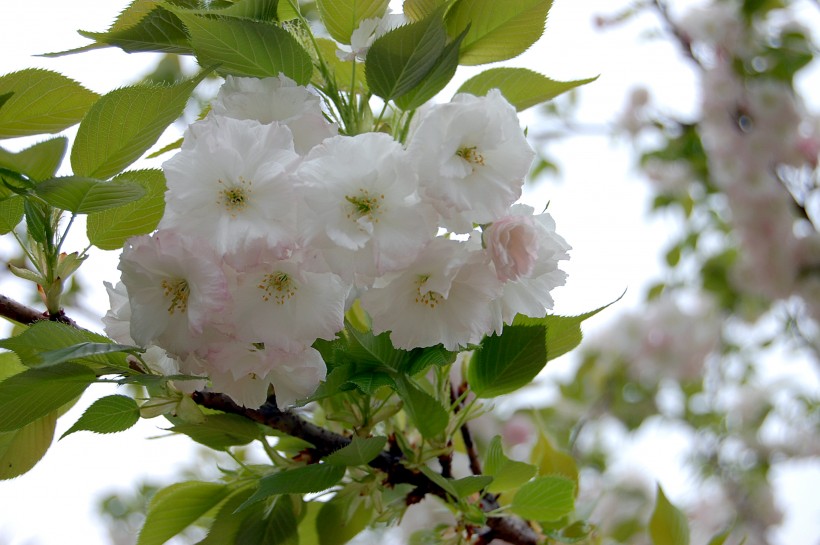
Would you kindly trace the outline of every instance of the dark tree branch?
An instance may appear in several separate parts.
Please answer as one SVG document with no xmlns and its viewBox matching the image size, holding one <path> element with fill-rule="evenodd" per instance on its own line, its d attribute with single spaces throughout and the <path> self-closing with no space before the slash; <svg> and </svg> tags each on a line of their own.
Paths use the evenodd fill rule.
<svg viewBox="0 0 820 545">
<path fill-rule="evenodd" d="M 460 432 L 468 456 L 470 469 L 473 475 L 481 475 L 482 472 L 480 460 L 467 423 L 465 421 L 460 428 Z M 466 384 L 460 384 L 458 396 L 451 384 L 450 391 L 451 403 L 455 403 L 458 398 L 466 391 Z M 459 412 L 463 407 L 462 402 L 455 407 L 455 412 Z"/>
<path fill-rule="evenodd" d="M 43 320 L 57 321 L 74 327 L 78 327 L 76 323 L 67 316 L 62 310 L 57 315 L 50 315 L 46 312 L 40 312 L 1 294 L 0 297 L 0 316 L 2 316 L 25 325 L 30 325 Z"/>
<path fill-rule="evenodd" d="M 310 443 L 314 446 L 311 453 L 317 460 L 349 444 L 351 440 L 344 436 L 320 427 L 287 410 L 280 410 L 271 400 L 258 409 L 251 409 L 238 405 L 226 395 L 218 393 L 196 391 L 191 396 L 196 403 L 208 408 L 239 415 Z M 416 488 L 411 494 L 411 501 L 419 501 L 428 493 L 447 499 L 447 493 L 421 472 L 409 468 L 403 464 L 404 457 L 388 451 L 383 451 L 368 465 L 385 473 L 388 485 L 411 484 Z M 515 517 L 490 517 L 487 522 L 488 530 L 480 537 L 488 543 L 494 539 L 501 539 L 515 545 L 537 545 L 540 540 L 535 532 L 525 520 Z M 480 505 L 483 511 L 487 512 L 498 509 L 499 505 L 494 495 L 486 494 L 480 499 Z"/>
</svg>

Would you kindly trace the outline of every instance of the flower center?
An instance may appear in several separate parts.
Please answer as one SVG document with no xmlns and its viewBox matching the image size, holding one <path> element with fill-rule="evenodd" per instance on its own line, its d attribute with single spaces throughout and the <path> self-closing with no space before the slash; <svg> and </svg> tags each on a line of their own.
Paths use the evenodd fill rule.
<svg viewBox="0 0 820 545">
<path fill-rule="evenodd" d="M 290 275 L 281 271 L 277 271 L 265 275 L 258 286 L 263 292 L 262 299 L 266 302 L 272 299 L 276 304 L 281 305 L 295 295 L 298 287 Z"/>
<path fill-rule="evenodd" d="M 465 146 L 460 148 L 456 151 L 456 155 L 472 165 L 473 170 L 478 166 L 484 166 L 485 164 L 484 156 L 477 151 L 477 147 L 475 146 L 469 147 Z"/>
<path fill-rule="evenodd" d="M 238 183 L 229 185 L 221 179 L 217 180 L 221 187 L 218 194 L 217 203 L 225 209 L 230 214 L 232 218 L 236 218 L 237 213 L 243 211 L 248 205 L 249 197 L 252 191 L 251 187 L 252 183 L 239 176 Z"/>
<path fill-rule="evenodd" d="M 422 294 L 422 288 L 429 278 L 429 275 L 419 275 L 417 282 L 417 294 L 414 302 L 422 304 L 433 310 L 444 298 L 442 295 L 434 291 L 426 291 Z"/>
<path fill-rule="evenodd" d="M 365 189 L 360 189 L 359 194 L 355 196 L 346 195 L 345 199 L 349 204 L 346 216 L 350 219 L 357 220 L 366 217 L 372 222 L 377 223 L 379 210 L 385 197 L 384 194 L 375 195 L 371 195 L 369 191 Z"/>
<path fill-rule="evenodd" d="M 168 313 L 172 315 L 177 311 L 183 313 L 187 311 L 188 301 L 190 293 L 190 288 L 188 282 L 183 279 L 164 279 L 161 283 L 164 295 L 170 302 L 168 309 Z"/>
</svg>

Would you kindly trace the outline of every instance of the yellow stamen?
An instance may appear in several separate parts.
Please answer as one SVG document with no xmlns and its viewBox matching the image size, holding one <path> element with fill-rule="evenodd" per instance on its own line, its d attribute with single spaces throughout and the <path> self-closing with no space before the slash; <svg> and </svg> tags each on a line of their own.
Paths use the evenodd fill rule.
<svg viewBox="0 0 820 545">
<path fill-rule="evenodd" d="M 266 274 L 261 282 L 257 287 L 263 291 L 262 299 L 266 302 L 272 299 L 276 304 L 281 305 L 294 296 L 298 288 L 292 278 L 288 274 L 278 270 L 277 272 Z"/>
<path fill-rule="evenodd" d="M 164 279 L 161 283 L 165 297 L 171 300 L 168 309 L 168 313 L 172 316 L 176 311 L 187 312 L 188 299 L 190 294 L 190 288 L 186 280 L 182 279 Z"/>
</svg>

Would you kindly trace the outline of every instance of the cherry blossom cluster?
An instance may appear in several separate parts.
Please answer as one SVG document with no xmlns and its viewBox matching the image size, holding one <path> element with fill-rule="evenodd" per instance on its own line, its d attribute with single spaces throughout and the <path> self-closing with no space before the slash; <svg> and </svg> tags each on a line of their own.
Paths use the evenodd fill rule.
<svg viewBox="0 0 820 545">
<path fill-rule="evenodd" d="M 109 289 L 113 306 L 106 318 L 107 332 L 118 341 L 160 347 L 181 372 L 209 377 L 212 388 L 251 408 L 263 404 L 272 384 L 280 407 L 310 395 L 326 374 L 325 363 L 312 345 L 319 339 L 332 340 L 343 329 L 345 312 L 357 301 L 370 317 L 374 334 L 388 332 L 393 345 L 404 350 L 441 344 L 450 351 L 466 347 L 501 329 L 518 313 L 540 318 L 554 305 L 549 291 L 566 280 L 557 262 L 568 258 L 569 245 L 557 234 L 550 214 L 534 214 L 532 208 L 516 203 L 534 154 L 526 141 L 514 109 L 496 90 L 481 98 L 465 94 L 418 112 L 405 145 L 380 132 L 341 136 L 323 113 L 320 96 L 282 76 L 268 79 L 227 78 L 205 118 L 189 126 L 180 151 L 162 166 L 167 179 L 166 210 L 156 233 L 128 240 L 121 257 L 122 284 Z"/>
</svg>

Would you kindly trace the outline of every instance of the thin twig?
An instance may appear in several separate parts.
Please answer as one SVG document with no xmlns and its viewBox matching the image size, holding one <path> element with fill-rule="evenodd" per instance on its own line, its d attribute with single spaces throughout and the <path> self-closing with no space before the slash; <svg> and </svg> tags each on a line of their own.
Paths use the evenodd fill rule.
<svg viewBox="0 0 820 545">
<path fill-rule="evenodd" d="M 40 312 L 1 294 L 0 297 L 0 316 L 4 317 L 24 325 L 30 325 L 40 321 L 46 320 L 57 321 L 78 328 L 77 324 L 71 319 L 61 310 L 58 314 L 50 315 L 46 312 Z"/>
</svg>

